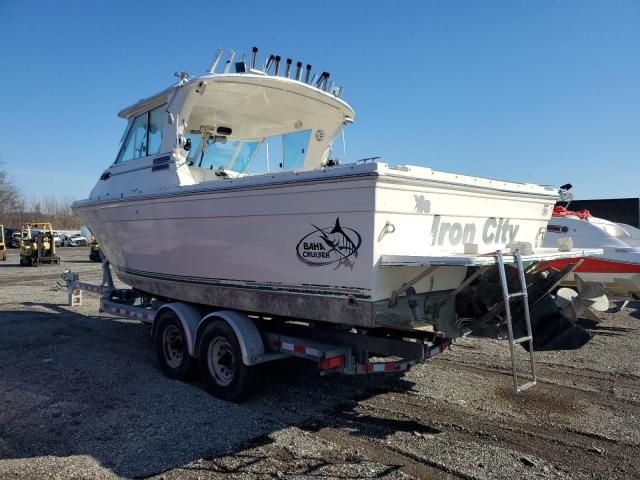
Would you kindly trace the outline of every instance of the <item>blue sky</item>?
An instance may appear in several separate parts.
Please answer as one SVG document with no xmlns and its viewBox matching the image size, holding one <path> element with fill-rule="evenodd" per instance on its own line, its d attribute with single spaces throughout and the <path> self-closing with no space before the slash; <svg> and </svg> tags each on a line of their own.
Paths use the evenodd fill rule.
<svg viewBox="0 0 640 480">
<path fill-rule="evenodd" d="M 380 155 L 389 163 L 422 165 L 445 171 L 546 184 L 572 183 L 577 198 L 640 196 L 640 2 L 636 0 L 592 1 L 465 1 L 363 2 L 239 1 L 230 2 L 94 1 L 0 1 L 0 160 L 27 196 L 51 193 L 84 199 L 104 168 L 112 162 L 125 122 L 116 116 L 121 108 L 172 84 L 174 71 L 204 72 L 218 46 L 248 53 L 255 44 L 263 54 L 273 53 L 311 63 L 318 71 L 328 70 L 344 89 L 344 98 L 356 109 L 357 121 L 346 130 L 348 160 Z"/>
</svg>

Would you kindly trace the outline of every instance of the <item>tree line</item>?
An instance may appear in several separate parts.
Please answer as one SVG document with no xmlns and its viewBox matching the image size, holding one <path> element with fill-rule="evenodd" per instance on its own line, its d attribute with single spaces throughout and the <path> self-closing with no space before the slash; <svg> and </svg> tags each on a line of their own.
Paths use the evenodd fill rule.
<svg viewBox="0 0 640 480">
<path fill-rule="evenodd" d="M 49 222 L 55 230 L 78 230 L 80 226 L 80 219 L 71 212 L 72 199 L 67 197 L 58 197 L 54 195 L 43 195 L 39 197 L 25 198 L 4 169 L 0 168 L 0 223 L 6 228 L 20 228 L 24 223 L 43 222 Z"/>
</svg>

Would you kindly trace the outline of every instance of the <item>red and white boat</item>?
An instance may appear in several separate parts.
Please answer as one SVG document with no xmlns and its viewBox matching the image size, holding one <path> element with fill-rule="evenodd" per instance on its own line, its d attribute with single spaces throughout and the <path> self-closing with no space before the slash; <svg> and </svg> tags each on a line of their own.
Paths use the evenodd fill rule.
<svg viewBox="0 0 640 480">
<path fill-rule="evenodd" d="M 582 248 L 586 247 L 603 248 L 603 255 L 594 257 L 584 258 L 582 264 L 563 280 L 563 284 L 574 286 L 576 273 L 586 282 L 599 282 L 604 284 L 610 294 L 636 297 L 640 296 L 640 229 L 624 224 L 620 224 L 592 216 L 588 210 L 572 211 L 560 206 L 556 206 L 547 227 L 547 231 L 544 238 L 544 247 L 557 247 L 561 238 L 571 237 L 574 247 Z M 550 266 L 560 269 L 572 262 L 566 259 L 551 261 Z"/>
</svg>

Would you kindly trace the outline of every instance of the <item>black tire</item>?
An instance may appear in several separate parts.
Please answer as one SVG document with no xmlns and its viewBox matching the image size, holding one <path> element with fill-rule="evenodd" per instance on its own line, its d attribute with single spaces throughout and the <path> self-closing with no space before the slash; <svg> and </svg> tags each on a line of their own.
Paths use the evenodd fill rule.
<svg viewBox="0 0 640 480">
<path fill-rule="evenodd" d="M 255 367 L 250 367 L 244 364 L 238 339 L 232 328 L 223 320 L 215 320 L 208 326 L 203 334 L 199 350 L 199 362 L 203 381 L 208 391 L 215 396 L 224 400 L 235 402 L 242 400 L 252 391 Z"/>
<path fill-rule="evenodd" d="M 195 359 L 189 355 L 187 337 L 180 321 L 175 313 L 170 310 L 164 310 L 158 317 L 153 340 L 155 348 L 157 360 L 161 370 L 166 377 L 176 380 L 183 380 L 191 378 L 195 364 Z"/>
</svg>

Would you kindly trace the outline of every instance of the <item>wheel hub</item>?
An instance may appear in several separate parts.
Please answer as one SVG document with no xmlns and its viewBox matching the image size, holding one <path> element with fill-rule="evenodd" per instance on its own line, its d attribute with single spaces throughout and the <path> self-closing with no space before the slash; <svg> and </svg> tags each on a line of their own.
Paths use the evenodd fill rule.
<svg viewBox="0 0 640 480">
<path fill-rule="evenodd" d="M 232 347 L 228 340 L 222 337 L 217 337 L 209 344 L 208 355 L 207 357 L 209 370 L 219 385 L 226 386 L 232 382 L 235 374 L 235 359 Z"/>
<path fill-rule="evenodd" d="M 169 325 L 163 332 L 163 347 L 166 363 L 172 368 L 178 368 L 181 364 L 183 360 L 183 354 L 184 340 L 181 333 L 177 327 L 173 325 Z"/>
</svg>

